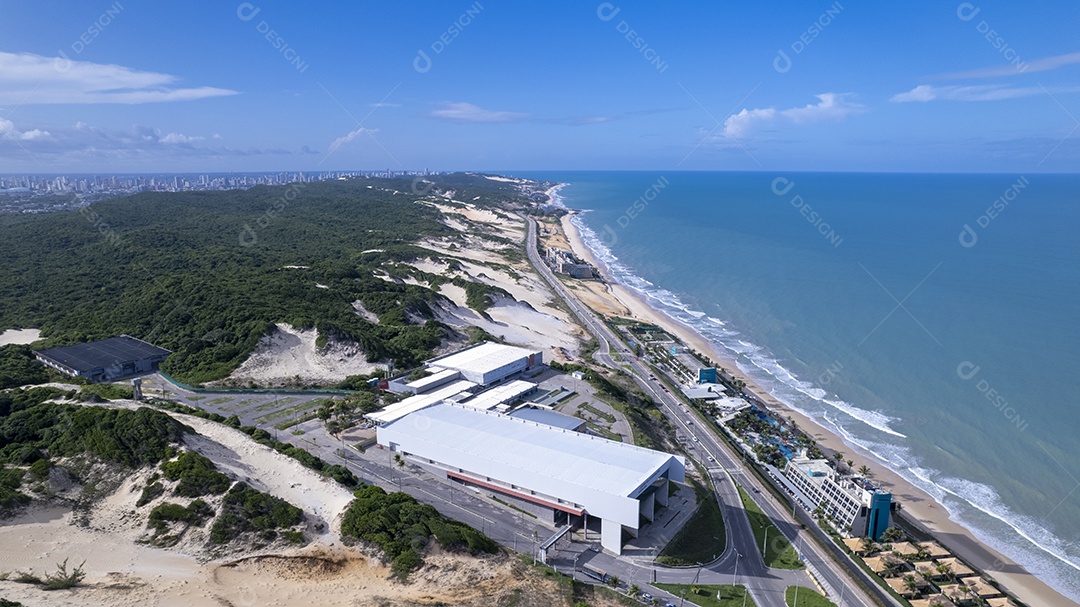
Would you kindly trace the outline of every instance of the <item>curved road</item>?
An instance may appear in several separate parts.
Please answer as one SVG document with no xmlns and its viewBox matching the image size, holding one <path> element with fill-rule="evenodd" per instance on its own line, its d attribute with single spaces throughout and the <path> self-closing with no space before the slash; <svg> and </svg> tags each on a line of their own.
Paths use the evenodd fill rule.
<svg viewBox="0 0 1080 607">
<path fill-rule="evenodd" d="M 688 436 L 699 439 L 693 445 L 706 456 L 696 458 L 704 461 L 709 455 L 717 461 L 708 468 L 722 509 L 727 530 L 728 546 L 720 559 L 701 569 L 658 569 L 655 581 L 687 582 L 696 578 L 701 583 L 733 583 L 738 566 L 738 583 L 746 584 L 757 605 L 783 607 L 785 587 L 793 584 L 812 585 L 804 572 L 766 568 L 734 483 L 754 492 L 753 498 L 788 540 L 795 544 L 801 557 L 831 600 L 841 606 L 884 604 L 900 606 L 897 601 L 883 592 L 875 592 L 872 599 L 846 572 L 840 571 L 821 545 L 813 541 L 788 510 L 755 476 L 744 468 L 739 455 L 707 427 L 690 421 L 690 414 L 679 398 L 646 380 L 653 372 L 622 347 L 620 339 L 589 309 L 570 293 L 540 258 L 537 248 L 535 220 L 529 216 L 526 246 L 529 260 L 585 327 L 598 341 L 599 347 L 593 358 L 600 363 L 613 369 L 622 367 L 612 357 L 612 343 L 623 350 L 634 381 L 658 402 L 660 409 L 676 427 Z M 654 567 L 609 558 L 612 562 L 607 566 L 623 579 L 650 580 Z M 865 572 L 855 570 L 866 582 Z M 871 580 L 871 588 L 878 590 Z"/>
</svg>

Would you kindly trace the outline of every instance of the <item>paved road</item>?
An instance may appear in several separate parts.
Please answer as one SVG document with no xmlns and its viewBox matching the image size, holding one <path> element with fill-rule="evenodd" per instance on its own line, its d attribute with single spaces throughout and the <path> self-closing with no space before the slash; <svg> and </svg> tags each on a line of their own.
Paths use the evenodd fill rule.
<svg viewBox="0 0 1080 607">
<path fill-rule="evenodd" d="M 727 549 L 720 559 L 700 573 L 702 583 L 729 583 L 738 561 L 740 581 L 747 586 L 758 605 L 784 605 L 783 590 L 790 582 L 790 572 L 766 568 L 735 487 L 735 481 L 754 493 L 753 498 L 789 541 L 794 543 L 802 559 L 832 600 L 839 605 L 871 605 L 885 598 L 890 606 L 900 604 L 884 593 L 873 600 L 845 572 L 839 571 L 822 546 L 811 540 L 789 512 L 753 475 L 745 470 L 739 456 L 707 427 L 688 421 L 691 415 L 678 397 L 647 379 L 652 373 L 649 368 L 633 356 L 620 340 L 593 312 L 572 296 L 539 256 L 536 246 L 536 222 L 528 217 L 527 251 L 529 260 L 600 344 L 593 358 L 612 369 L 621 367 L 612 357 L 612 345 L 620 349 L 636 383 L 656 400 L 661 411 L 688 437 L 697 437 L 699 442 L 693 443 L 701 461 L 711 456 L 716 461 L 709 470 L 723 511 L 729 539 Z M 658 581 L 668 581 L 662 575 Z M 802 584 L 808 583 L 804 574 Z"/>
</svg>

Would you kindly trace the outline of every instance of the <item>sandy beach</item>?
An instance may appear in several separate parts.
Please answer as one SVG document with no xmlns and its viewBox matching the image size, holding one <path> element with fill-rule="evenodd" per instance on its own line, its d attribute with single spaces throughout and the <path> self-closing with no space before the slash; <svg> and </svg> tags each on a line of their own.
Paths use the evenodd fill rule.
<svg viewBox="0 0 1080 607">
<path fill-rule="evenodd" d="M 893 493 L 895 500 L 901 503 L 904 516 L 920 524 L 946 547 L 992 577 L 1022 600 L 1031 605 L 1075 606 L 1080 605 L 1061 595 L 1022 567 L 979 540 L 968 530 L 950 519 L 948 511 L 931 496 L 872 458 L 870 454 L 844 442 L 837 436 L 810 418 L 790 408 L 772 396 L 739 370 L 736 364 L 689 327 L 652 308 L 635 292 L 608 279 L 603 267 L 584 244 L 568 213 L 561 221 L 563 233 L 574 253 L 599 269 L 605 276 L 605 283 L 589 283 L 588 287 L 576 290 L 578 294 L 587 289 L 582 301 L 603 313 L 627 314 L 634 318 L 662 326 L 692 348 L 709 356 L 733 375 L 746 383 L 746 390 L 779 415 L 793 418 L 798 426 L 813 437 L 823 449 L 843 452 L 859 464 L 865 463 L 871 470 L 874 480 Z M 595 300 L 601 300 L 597 307 L 592 305 Z"/>
</svg>

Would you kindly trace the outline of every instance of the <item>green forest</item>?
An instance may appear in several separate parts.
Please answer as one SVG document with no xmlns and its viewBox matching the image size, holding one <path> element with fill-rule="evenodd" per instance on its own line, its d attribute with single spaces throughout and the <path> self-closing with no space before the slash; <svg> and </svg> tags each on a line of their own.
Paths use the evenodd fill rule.
<svg viewBox="0 0 1080 607">
<path fill-rule="evenodd" d="M 228 376 L 279 322 L 320 330 L 320 345 L 330 336 L 357 341 L 372 361 L 393 361 L 400 368 L 416 365 L 447 337 L 448 328 L 433 319 L 432 306 L 440 296 L 425 286 L 389 283 L 372 274 L 403 261 L 436 255 L 416 245 L 426 237 L 463 238 L 441 223 L 439 210 L 415 201 L 453 189 L 455 198 L 483 206 L 521 206 L 528 200 L 513 185 L 465 174 L 432 177 L 434 182 L 371 178 L 214 192 L 146 193 L 96 203 L 76 211 L 0 217 L 0 257 L 7 261 L 0 269 L 0 328 L 32 327 L 42 329 L 45 346 L 59 346 L 127 333 L 173 351 L 163 369 L 181 381 L 197 384 Z M 469 304 L 482 311 L 500 291 L 477 283 L 468 284 Z M 13 351 L 3 358 L 14 371 L 25 372 L 26 353 Z M 355 300 L 379 318 L 377 323 L 367 321 L 354 311 Z"/>
</svg>

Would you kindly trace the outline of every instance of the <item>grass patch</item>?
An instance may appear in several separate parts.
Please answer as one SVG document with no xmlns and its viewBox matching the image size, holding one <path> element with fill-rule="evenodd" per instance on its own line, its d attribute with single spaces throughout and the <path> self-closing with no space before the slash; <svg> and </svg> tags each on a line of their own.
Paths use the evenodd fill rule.
<svg viewBox="0 0 1080 607">
<path fill-rule="evenodd" d="M 666 565 L 679 566 L 689 566 L 708 563 L 719 557 L 726 547 L 726 532 L 721 510 L 713 494 L 697 480 L 691 479 L 697 499 L 698 509 L 685 525 L 667 545 L 656 560 Z"/>
<path fill-rule="evenodd" d="M 704 607 L 742 607 L 744 603 L 748 607 L 756 606 L 754 602 L 743 585 L 717 585 L 701 584 L 697 585 L 681 584 L 657 583 L 652 584 L 678 597 L 684 597 L 688 601 Z"/>
<path fill-rule="evenodd" d="M 254 421 L 258 424 L 263 424 L 279 420 L 293 415 L 309 409 L 318 407 L 319 403 L 315 401 L 306 401 L 283 409 L 274 411 L 258 417 Z"/>
<path fill-rule="evenodd" d="M 221 410 L 232 413 L 245 408 L 259 401 L 258 399 L 252 398 L 247 398 L 227 405 L 219 406 Z M 209 401 L 210 405 L 215 401 Z"/>
<path fill-rule="evenodd" d="M 767 529 L 769 538 L 763 558 L 766 566 L 785 569 L 801 569 L 806 566 L 799 559 L 794 548 L 754 501 L 749 496 L 740 485 L 738 491 L 756 540 L 757 545 L 764 543 Z"/>
<path fill-rule="evenodd" d="M 835 604 L 814 590 L 806 587 L 789 586 L 786 590 L 785 595 L 785 600 L 788 607 L 836 607 Z M 796 588 L 798 588 L 797 603 L 796 602 Z"/>
<path fill-rule="evenodd" d="M 251 413 L 264 413 L 277 410 L 278 409 L 285 406 L 290 405 L 298 400 L 297 398 L 290 398 L 277 398 L 263 404 L 254 407 Z"/>
<path fill-rule="evenodd" d="M 591 431 L 615 442 L 624 442 L 624 438 L 619 434 L 608 429 L 591 422 L 587 422 L 587 428 Z"/>
<path fill-rule="evenodd" d="M 220 397 L 212 400 L 207 401 L 205 404 L 216 406 L 219 406 L 223 404 L 233 402 L 236 398 L 228 397 Z"/>
<path fill-rule="evenodd" d="M 273 425 L 274 428 L 280 431 L 288 430 L 290 428 L 297 425 L 311 420 L 317 418 L 317 412 L 313 411 L 301 416 L 284 420 Z M 303 434 L 303 430 L 298 433 Z"/>
<path fill-rule="evenodd" d="M 591 413 L 597 417 L 605 420 L 610 424 L 614 423 L 616 419 L 614 415 L 601 411 L 598 409 L 587 403 L 582 403 L 579 407 L 579 409 L 583 409 Z"/>
</svg>

